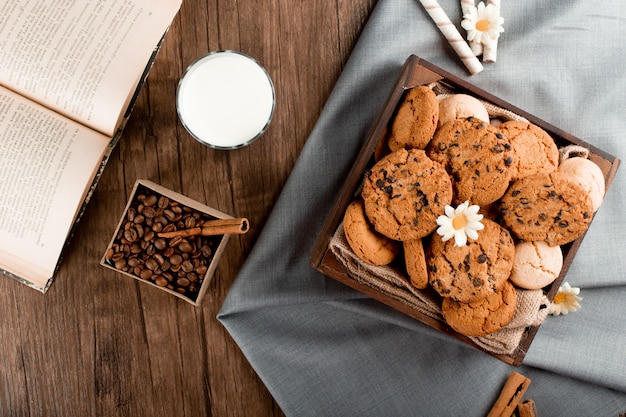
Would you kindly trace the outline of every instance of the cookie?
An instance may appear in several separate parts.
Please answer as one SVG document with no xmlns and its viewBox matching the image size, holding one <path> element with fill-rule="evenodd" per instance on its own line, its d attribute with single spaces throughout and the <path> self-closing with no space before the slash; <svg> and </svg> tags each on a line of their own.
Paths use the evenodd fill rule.
<svg viewBox="0 0 626 417">
<path fill-rule="evenodd" d="M 550 135 L 538 126 L 527 122 L 519 121 L 509 121 L 499 126 L 500 131 L 506 135 L 516 155 L 515 164 L 511 167 L 513 171 L 511 180 L 513 181 L 534 174 L 549 173 L 557 170 L 559 161 L 559 151 L 554 141 Z"/>
<path fill-rule="evenodd" d="M 598 165 L 588 159 L 580 157 L 572 157 L 562 162 L 558 169 L 561 172 L 570 174 L 574 176 L 589 195 L 592 202 L 594 212 L 598 210 L 604 198 L 605 192 L 605 184 L 604 175 Z"/>
<path fill-rule="evenodd" d="M 489 204 L 499 199 L 505 192 L 509 185 L 512 173 L 511 167 L 515 165 L 515 155 L 509 142 L 503 134 L 496 128 L 487 123 L 472 117 L 447 123 L 439 129 L 426 149 L 428 156 L 435 161 L 441 162 L 452 179 L 455 195 L 453 201 L 458 204 L 468 201 L 472 204 L 481 206 Z"/>
<path fill-rule="evenodd" d="M 356 200 L 349 205 L 346 210 L 344 215 L 343 224 L 346 239 L 351 248 L 360 259 L 372 265 L 386 265 L 392 262 L 400 251 L 401 247 L 398 241 L 394 241 L 376 232 L 366 218 L 364 211 L 364 205 L 362 200 Z"/>
<path fill-rule="evenodd" d="M 366 215 L 378 232 L 392 239 L 402 241 L 421 238 L 431 233 L 437 226 L 436 220 L 444 211 L 444 207 L 450 203 L 452 196 L 452 187 L 450 179 L 441 165 L 428 158 L 423 150 L 412 149 L 408 150 L 402 148 L 388 155 L 376 163 L 366 174 L 361 195 L 364 201 Z"/>
<path fill-rule="evenodd" d="M 469 117 L 473 117 L 488 123 L 491 121 L 487 110 L 480 100 L 472 96 L 465 94 L 454 94 L 446 96 L 439 100 L 439 111 L 438 126 L 440 127 L 448 122 Z"/>
<path fill-rule="evenodd" d="M 503 222 L 516 237 L 525 241 L 545 241 L 551 246 L 562 245 L 573 241 L 587 230 L 592 219 L 593 211 L 593 205 L 589 196 L 578 182 L 568 174 L 557 172 L 553 172 L 549 174 L 537 174 L 523 178 L 514 182 L 501 200 L 500 212 Z"/>
<path fill-rule="evenodd" d="M 484 229 L 478 232 L 479 236 L 477 240 L 470 241 L 464 246 L 456 247 L 453 238 L 443 243 L 441 235 L 433 234 L 427 255 L 427 264 L 430 284 L 441 296 L 461 302 L 468 302 L 486 298 L 498 290 L 508 278 L 511 272 L 515 256 L 515 245 L 509 232 L 494 221 L 487 219 L 483 219 Z"/>
<path fill-rule="evenodd" d="M 407 273 L 413 286 L 419 289 L 423 289 L 427 287 L 428 283 L 428 274 L 425 253 L 422 239 L 415 239 L 403 242 L 405 265 Z"/>
<path fill-rule="evenodd" d="M 523 241 L 516 244 L 516 253 L 512 271 L 509 280 L 518 287 L 531 290 L 540 289 L 552 283 L 560 274 L 563 264 L 563 255 L 560 246 L 550 246 L 545 241 L 529 242 Z"/>
<path fill-rule="evenodd" d="M 467 303 L 459 302 L 449 298 L 444 299 L 442 305 L 442 313 L 447 324 L 457 332 L 466 336 L 475 337 L 485 336 L 500 330 L 504 328 L 511 320 L 515 313 L 517 303 L 515 287 L 507 280 L 498 291 L 494 292 L 484 299 Z"/>
<path fill-rule="evenodd" d="M 388 147 L 393 151 L 403 148 L 407 148 L 424 149 L 431 139 L 437 127 L 439 110 L 439 104 L 435 94 L 428 86 L 417 86 L 408 91 L 404 99 L 401 103 L 391 125 L 388 141 Z"/>
</svg>

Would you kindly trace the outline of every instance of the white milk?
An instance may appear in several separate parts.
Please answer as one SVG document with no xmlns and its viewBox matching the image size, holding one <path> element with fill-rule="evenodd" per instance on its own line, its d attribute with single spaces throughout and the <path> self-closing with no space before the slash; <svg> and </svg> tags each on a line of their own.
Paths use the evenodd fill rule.
<svg viewBox="0 0 626 417">
<path fill-rule="evenodd" d="M 215 148 L 231 149 L 247 145 L 262 134 L 269 124 L 273 113 L 275 100 L 273 84 L 264 68 L 251 58 L 235 51 L 219 51 L 204 56 L 191 65 L 180 80 L 177 93 L 177 109 L 180 120 L 191 135 L 201 142 Z"/>
</svg>

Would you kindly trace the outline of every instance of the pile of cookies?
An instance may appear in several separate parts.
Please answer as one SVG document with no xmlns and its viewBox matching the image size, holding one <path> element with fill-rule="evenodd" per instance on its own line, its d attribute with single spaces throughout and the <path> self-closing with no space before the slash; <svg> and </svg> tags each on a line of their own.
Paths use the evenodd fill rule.
<svg viewBox="0 0 626 417">
<path fill-rule="evenodd" d="M 560 274 L 563 262 L 562 246 L 573 241 L 586 231 L 604 196 L 604 175 L 598 166 L 587 158 L 578 156 L 566 158 L 551 136 L 541 128 L 525 120 L 503 120 L 492 117 L 483 102 L 467 94 L 438 95 L 428 86 L 418 86 L 407 91 L 388 126 L 388 133 L 379 143 L 375 152 L 375 162 L 365 175 L 360 195 L 347 208 L 342 222 L 346 239 L 358 258 L 371 265 L 394 265 L 402 268 L 411 284 L 418 289 L 431 288 L 441 296 L 443 317 L 451 328 L 465 336 L 484 336 L 505 328 L 515 313 L 517 289 L 540 290 L 551 284 Z M 443 229 L 445 215 L 455 234 Z"/>
</svg>

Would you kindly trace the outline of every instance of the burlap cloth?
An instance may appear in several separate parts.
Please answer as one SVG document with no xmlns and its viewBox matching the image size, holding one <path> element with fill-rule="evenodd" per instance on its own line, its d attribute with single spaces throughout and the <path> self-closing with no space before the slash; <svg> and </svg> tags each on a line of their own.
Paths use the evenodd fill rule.
<svg viewBox="0 0 626 417">
<path fill-rule="evenodd" d="M 392 266 L 374 266 L 359 259 L 351 249 L 345 237 L 343 224 L 340 224 L 333 236 L 328 247 L 347 270 L 349 277 L 405 304 L 416 311 L 441 322 L 446 323 L 441 312 L 441 299 L 430 290 L 421 290 L 412 286 L 407 278 L 401 270 Z M 516 351 L 528 327 L 542 324 L 547 315 L 549 303 L 542 290 L 522 290 L 516 288 L 517 302 L 516 312 L 507 326 L 501 330 L 483 337 L 469 337 L 472 341 L 486 351 L 496 354 L 511 354 Z"/>
</svg>

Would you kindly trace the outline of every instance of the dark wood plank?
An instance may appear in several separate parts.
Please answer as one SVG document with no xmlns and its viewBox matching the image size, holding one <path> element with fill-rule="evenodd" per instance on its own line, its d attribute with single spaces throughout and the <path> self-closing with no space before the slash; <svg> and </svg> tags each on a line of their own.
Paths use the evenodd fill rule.
<svg viewBox="0 0 626 417">
<path fill-rule="evenodd" d="M 215 318 L 239 269 L 254 244 L 376 1 L 306 0 L 186 0 L 172 26 L 130 120 L 65 255 L 54 284 L 45 296 L 5 276 L 0 276 L 0 414 L 6 416 L 283 416 L 279 407 L 225 329 Z M 136 179 L 146 178 L 229 214 L 248 217 L 253 227 L 247 235 L 231 239 L 203 303 L 198 307 L 98 265 L 111 238 Z M 191 138 L 177 120 L 174 101 L 177 82 L 186 67 L 203 53 L 220 49 L 235 49 L 251 55 L 267 68 L 276 86 L 277 103 L 273 122 L 264 136 L 248 147 L 231 152 L 208 149 Z"/>
</svg>

